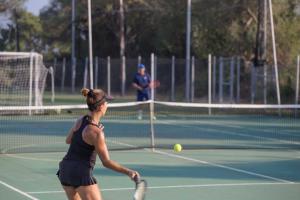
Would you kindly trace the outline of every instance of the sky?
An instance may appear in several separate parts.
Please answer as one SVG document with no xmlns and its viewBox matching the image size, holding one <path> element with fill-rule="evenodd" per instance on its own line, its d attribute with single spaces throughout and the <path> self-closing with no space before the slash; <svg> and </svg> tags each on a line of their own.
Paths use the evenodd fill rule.
<svg viewBox="0 0 300 200">
<path fill-rule="evenodd" d="M 30 12 L 32 12 L 35 16 L 39 15 L 39 12 L 43 7 L 48 5 L 50 1 L 51 0 L 28 0 L 25 5 L 26 9 Z"/>
</svg>

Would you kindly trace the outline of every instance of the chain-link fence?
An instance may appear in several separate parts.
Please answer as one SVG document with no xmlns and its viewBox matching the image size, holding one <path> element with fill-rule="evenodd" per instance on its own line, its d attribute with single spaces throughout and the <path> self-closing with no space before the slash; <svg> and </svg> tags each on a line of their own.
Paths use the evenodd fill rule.
<svg viewBox="0 0 300 200">
<path fill-rule="evenodd" d="M 207 103 L 209 94 L 208 84 L 211 80 L 211 103 L 277 103 L 275 75 L 274 67 L 271 65 L 255 68 L 252 64 L 239 57 L 224 57 L 212 56 L 211 65 L 211 78 L 208 73 L 209 65 L 208 59 L 203 59 L 191 58 L 191 73 L 187 82 L 186 79 L 186 60 L 174 57 L 167 58 L 155 57 L 153 65 L 154 67 L 154 79 L 160 81 L 160 87 L 155 89 L 155 100 L 172 101 L 187 101 L 185 94 L 187 83 L 190 91 L 190 98 L 188 101 Z M 126 100 L 134 100 L 136 92 L 132 85 L 133 78 L 137 70 L 138 63 L 143 63 L 146 67 L 147 72 L 151 75 L 151 60 L 149 55 L 149 58 L 125 58 L 125 80 L 122 80 L 122 59 L 110 58 L 101 58 L 95 57 L 93 61 L 94 87 L 104 89 L 110 95 Z M 50 62 L 46 62 L 46 66 L 53 66 L 55 77 L 55 89 L 56 93 L 64 93 L 66 94 L 78 91 L 83 87 L 89 87 L 90 80 L 89 75 L 89 66 L 88 59 L 76 59 L 76 66 L 73 68 L 71 60 L 65 59 L 56 59 Z M 290 88 L 281 87 L 281 94 L 284 98 L 282 103 L 295 103 L 296 73 L 296 66 L 285 67 L 280 66 L 279 77 L 279 84 L 289 80 Z M 288 77 L 286 71 L 295 71 L 295 78 Z M 122 95 L 122 88 L 125 88 L 124 95 Z"/>
</svg>

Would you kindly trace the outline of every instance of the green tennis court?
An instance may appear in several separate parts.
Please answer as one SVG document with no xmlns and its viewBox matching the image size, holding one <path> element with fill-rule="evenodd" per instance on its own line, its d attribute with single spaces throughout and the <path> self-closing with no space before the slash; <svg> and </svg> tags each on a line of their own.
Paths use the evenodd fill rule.
<svg viewBox="0 0 300 200">
<path fill-rule="evenodd" d="M 297 200 L 300 195 L 300 120 L 296 112 L 300 107 L 262 107 L 253 105 L 249 107 L 240 106 L 190 104 L 186 105 L 156 102 L 153 116 L 149 110 L 148 102 L 144 106 L 143 120 L 137 120 L 137 111 L 141 106 L 135 103 L 116 103 L 110 104 L 109 112 L 103 121 L 108 145 L 113 159 L 140 172 L 148 182 L 147 200 L 172 199 L 176 200 L 187 199 L 282 199 Z M 66 133 L 78 116 L 85 113 L 85 105 L 69 106 L 43 107 L 43 109 L 33 110 L 22 109 L 6 108 L 1 110 L 0 143 L 1 150 L 0 159 L 0 181 L 1 199 L 66 199 L 56 175 L 58 164 L 68 147 L 64 142 Z M 132 199 L 134 184 L 126 177 L 103 168 L 99 160 L 94 172 L 99 183 L 104 199 Z M 172 146 L 176 143 L 182 144 L 184 151 L 177 153 L 172 150 Z M 155 120 L 150 117 L 155 116 Z"/>
<path fill-rule="evenodd" d="M 196 150 L 184 151 L 179 154 L 175 154 L 170 151 L 159 151 L 155 153 L 147 150 L 112 152 L 111 154 L 112 158 L 131 168 L 138 170 L 148 180 L 149 188 L 147 195 L 147 199 L 151 200 L 164 199 L 172 199 L 176 200 L 187 199 L 268 199 L 274 200 L 289 199 L 289 200 L 298 199 L 300 194 L 300 175 L 298 171 L 300 167 L 300 152 L 293 151 L 241 150 Z M 1 155 L 0 163 L 1 169 L 0 175 L 1 177 L 0 187 L 2 199 L 47 199 L 66 199 L 64 194 L 55 175 L 58 163 L 64 153 L 30 153 L 23 154 Z M 133 183 L 126 177 L 103 168 L 98 164 L 95 170 L 95 175 L 99 183 L 104 199 L 132 199 L 133 187 Z"/>
</svg>

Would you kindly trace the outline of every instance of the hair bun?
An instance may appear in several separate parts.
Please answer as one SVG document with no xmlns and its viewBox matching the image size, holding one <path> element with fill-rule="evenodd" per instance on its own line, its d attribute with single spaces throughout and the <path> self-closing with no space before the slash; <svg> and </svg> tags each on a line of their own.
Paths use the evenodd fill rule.
<svg viewBox="0 0 300 200">
<path fill-rule="evenodd" d="M 88 94 L 90 90 L 86 88 L 84 88 L 81 90 L 81 94 L 85 97 L 87 97 Z"/>
</svg>

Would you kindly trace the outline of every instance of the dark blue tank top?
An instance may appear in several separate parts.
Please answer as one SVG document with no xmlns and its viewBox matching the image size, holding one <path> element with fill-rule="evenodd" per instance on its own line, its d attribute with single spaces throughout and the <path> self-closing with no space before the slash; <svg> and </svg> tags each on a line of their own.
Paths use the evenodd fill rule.
<svg viewBox="0 0 300 200">
<path fill-rule="evenodd" d="M 72 140 L 69 148 L 68 151 L 63 160 L 65 160 L 80 161 L 81 163 L 89 165 L 90 167 L 94 167 L 96 160 L 96 156 L 95 147 L 92 145 L 87 144 L 83 139 L 82 134 L 84 129 L 87 125 L 91 125 L 98 126 L 90 122 L 89 116 L 84 116 L 82 120 L 82 122 L 80 128 L 75 132 L 73 134 Z"/>
</svg>

